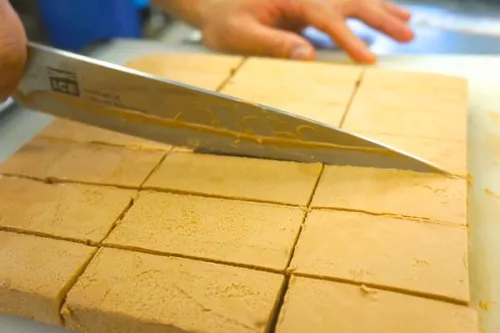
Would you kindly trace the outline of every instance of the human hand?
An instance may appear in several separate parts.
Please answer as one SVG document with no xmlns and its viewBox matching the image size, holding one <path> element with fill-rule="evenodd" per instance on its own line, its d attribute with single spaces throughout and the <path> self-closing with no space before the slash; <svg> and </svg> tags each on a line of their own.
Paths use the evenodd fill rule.
<svg viewBox="0 0 500 333">
<path fill-rule="evenodd" d="M 17 15 L 12 8 L 8 0 L 0 0 L 0 102 L 4 101 L 14 90 L 18 83 L 23 71 L 27 55 L 26 46 L 27 41 L 24 29 Z"/>
<path fill-rule="evenodd" d="M 376 60 L 375 55 L 369 51 L 365 43 L 352 33 L 345 23 L 347 18 L 356 18 L 400 42 L 410 42 L 413 38 L 413 34 L 408 25 L 410 14 L 407 10 L 384 0 L 155 0 L 158 4 L 168 11 L 172 8 L 174 13 L 202 30 L 204 44 L 210 48 L 218 51 L 242 54 L 268 56 L 306 60 L 312 60 L 315 56 L 314 47 L 299 33 L 308 26 L 313 26 L 327 34 L 357 62 L 371 63 Z M 183 3 L 175 8 L 175 3 Z"/>
</svg>

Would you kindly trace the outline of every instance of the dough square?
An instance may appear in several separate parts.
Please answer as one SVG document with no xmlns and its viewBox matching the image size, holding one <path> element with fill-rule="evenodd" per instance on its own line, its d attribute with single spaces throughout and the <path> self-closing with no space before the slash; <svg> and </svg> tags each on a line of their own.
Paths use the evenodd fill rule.
<svg viewBox="0 0 500 333">
<path fill-rule="evenodd" d="M 420 173 L 402 170 L 344 166 L 325 166 L 324 170 L 317 189 L 314 195 L 311 206 L 317 208 L 334 208 L 368 212 L 375 214 L 387 214 L 437 222 L 444 222 L 466 226 L 466 179 L 450 178 L 436 173 Z"/>
<path fill-rule="evenodd" d="M 101 145 L 85 145 L 69 142 L 58 141 L 42 138 L 36 138 L 25 145 L 10 158 L 0 166 L 0 173 L 11 175 L 26 176 L 41 179 L 53 179 L 87 183 L 101 184 L 132 187 L 139 187 L 157 165 L 166 153 L 161 151 L 133 151 L 125 148 Z"/>
<path fill-rule="evenodd" d="M 164 189 L 209 195 L 297 205 L 307 205 L 310 199 L 321 170 L 321 165 L 317 163 L 302 163 L 238 157 L 187 153 L 170 153 L 145 183 L 143 188 L 156 189 Z"/>
<path fill-rule="evenodd" d="M 133 59 L 127 62 L 125 66 L 171 80 L 176 81 L 206 89 L 215 90 L 224 83 L 242 62 L 244 58 L 239 56 L 223 55 L 164 53 L 153 53 Z"/>
<path fill-rule="evenodd" d="M 373 98 L 373 101 L 378 101 L 387 106 L 391 106 L 395 108 L 444 112 L 465 116 L 467 114 L 468 94 L 468 82 L 465 78 L 432 73 L 426 73 L 384 69 L 376 68 L 369 68 L 364 72 L 359 92 L 367 93 L 366 97 Z"/>
<path fill-rule="evenodd" d="M 343 129 L 357 133 L 363 132 L 368 133 L 377 133 L 415 137 L 422 138 L 429 138 L 445 140 L 465 141 L 467 133 L 467 120 L 466 115 L 458 113 L 453 113 L 430 111 L 421 109 L 417 110 L 412 110 L 404 107 L 398 108 L 376 103 L 372 101 L 365 99 L 361 96 L 357 96 L 354 100 L 350 108 L 342 127 Z"/>
<path fill-rule="evenodd" d="M 394 135 L 374 133 L 357 133 L 364 136 L 416 156 L 441 167 L 445 170 L 453 174 L 463 176 L 467 176 L 467 149 L 466 141 L 456 141 L 425 138 L 410 137 L 398 135 Z"/>
<path fill-rule="evenodd" d="M 33 236 L 0 231 L 0 313 L 24 317 L 48 324 L 55 325 L 62 325 L 59 315 L 60 307 L 67 291 L 83 266 L 91 257 L 94 252 L 95 248 L 76 243 Z"/>
<path fill-rule="evenodd" d="M 376 69 L 367 69 L 350 107 L 342 127 L 348 131 L 397 135 L 424 138 L 430 138 L 465 142 L 467 135 L 467 81 L 463 79 L 438 75 Z"/>
<path fill-rule="evenodd" d="M 115 222 L 128 206 L 135 195 L 136 191 L 77 184 L 48 184 L 28 179 L 0 177 L 0 228 L 25 232 L 33 232 L 81 241 L 97 243 L 105 237 Z"/>
<path fill-rule="evenodd" d="M 306 332 L 323 333 L 339 332 L 378 333 L 400 332 L 411 333 L 438 332 L 461 333 L 478 333 L 477 317 L 473 309 L 463 306 L 424 298 L 341 283 L 298 277 L 292 277 L 279 318 L 276 333 L 302 333 Z"/>
<path fill-rule="evenodd" d="M 433 295 L 463 302 L 469 302 L 469 285 L 467 263 L 467 229 L 398 219 L 384 216 L 376 216 L 363 213 L 334 211 L 313 211 L 309 213 L 295 250 L 291 266 L 296 274 L 352 281 L 424 294 Z"/>
<path fill-rule="evenodd" d="M 233 79 L 226 84 L 221 92 L 234 97 L 268 106 L 297 115 L 330 125 L 338 127 L 345 112 L 350 98 L 352 94 L 353 88 L 346 85 L 336 88 L 329 86 L 321 86 L 294 84 L 283 82 L 281 84 L 268 82 L 247 82 L 237 79 Z"/>
<path fill-rule="evenodd" d="M 305 213 L 299 208 L 240 201 L 143 191 L 134 204 L 105 241 L 108 244 L 155 251 L 163 253 L 180 255 L 254 267 L 268 268 L 277 271 L 284 271 L 290 256 Z"/>
<path fill-rule="evenodd" d="M 249 58 L 223 88 L 221 92 L 242 99 L 272 107 L 334 126 L 339 126 L 342 118 L 346 110 L 362 72 L 362 67 L 347 66 L 306 62 L 297 62 L 285 60 L 258 58 Z"/>
<path fill-rule="evenodd" d="M 38 136 L 56 139 L 67 140 L 80 143 L 102 143 L 111 145 L 122 146 L 134 149 L 143 149 L 162 150 L 167 151 L 171 149 L 170 145 L 163 144 L 124 134 L 68 120 L 59 118 L 45 128 Z"/>
<path fill-rule="evenodd" d="M 210 263 L 178 258 L 160 256 L 115 249 L 105 248 L 97 254 L 69 294 L 62 311 L 66 326 L 70 329 L 85 332 L 139 332 L 143 333 L 164 332 L 199 332 L 212 333 L 267 332 L 270 325 L 271 317 L 284 279 L 282 275 Z"/>
<path fill-rule="evenodd" d="M 232 78 L 238 80 L 254 82 L 274 82 L 278 83 L 289 82 L 290 86 L 298 84 L 306 86 L 312 84 L 322 86 L 334 84 L 342 85 L 346 84 L 354 86 L 358 83 L 364 70 L 363 66 L 342 65 L 330 63 L 312 62 L 299 62 L 290 60 L 260 57 L 248 57 Z"/>
</svg>

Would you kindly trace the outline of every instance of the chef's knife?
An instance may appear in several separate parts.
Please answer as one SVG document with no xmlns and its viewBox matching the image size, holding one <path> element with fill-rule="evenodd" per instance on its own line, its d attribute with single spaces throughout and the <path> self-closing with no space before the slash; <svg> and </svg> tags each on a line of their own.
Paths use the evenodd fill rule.
<svg viewBox="0 0 500 333">
<path fill-rule="evenodd" d="M 157 77 L 134 70 L 29 42 L 29 55 L 26 71 L 14 95 L 16 101 L 25 107 L 60 117 L 164 143 L 196 149 L 203 152 L 293 161 L 406 169 L 424 172 L 447 172 L 436 166 L 421 159 L 363 137 L 294 114 Z"/>
</svg>

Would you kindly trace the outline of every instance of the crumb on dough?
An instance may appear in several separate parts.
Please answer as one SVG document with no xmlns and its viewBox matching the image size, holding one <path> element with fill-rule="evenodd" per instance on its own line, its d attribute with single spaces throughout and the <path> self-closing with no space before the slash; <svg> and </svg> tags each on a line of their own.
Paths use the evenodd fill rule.
<svg viewBox="0 0 500 333">
<path fill-rule="evenodd" d="M 474 183 L 474 178 L 472 174 L 468 173 L 467 174 L 467 183 L 469 187 L 473 187 Z"/>
<path fill-rule="evenodd" d="M 479 307 L 480 309 L 485 311 L 489 311 L 494 304 L 495 306 L 495 302 L 491 301 L 487 301 L 481 300 L 479 302 Z"/>
<path fill-rule="evenodd" d="M 428 264 L 428 262 L 424 260 L 420 260 L 415 258 L 414 259 L 413 267 L 420 267 L 427 266 Z"/>
<path fill-rule="evenodd" d="M 485 188 L 484 190 L 485 194 L 496 198 L 500 198 L 500 195 L 498 194 L 497 194 L 490 189 L 489 188 Z"/>
<path fill-rule="evenodd" d="M 374 289 L 370 288 L 363 284 L 360 287 L 361 290 L 364 294 L 373 295 L 378 293 L 378 291 Z"/>
<path fill-rule="evenodd" d="M 305 206 L 299 206 L 299 210 L 300 209 L 305 213 L 307 213 L 311 211 L 311 209 L 309 207 Z"/>
</svg>

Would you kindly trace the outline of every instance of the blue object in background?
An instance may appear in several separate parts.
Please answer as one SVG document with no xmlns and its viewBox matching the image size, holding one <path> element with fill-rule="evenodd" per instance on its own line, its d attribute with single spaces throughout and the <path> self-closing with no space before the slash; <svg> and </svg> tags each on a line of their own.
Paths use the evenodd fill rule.
<svg viewBox="0 0 500 333">
<path fill-rule="evenodd" d="M 134 0 L 135 3 L 137 7 L 143 9 L 141 8 L 145 8 L 149 6 L 149 0 Z"/>
<path fill-rule="evenodd" d="M 147 1 L 141 0 L 38 0 L 41 17 L 50 41 L 53 46 L 59 48 L 71 51 L 78 51 L 90 43 L 102 40 L 119 37 L 126 38 L 141 38 L 142 32 L 139 10 L 142 7 L 147 5 Z"/>
</svg>

